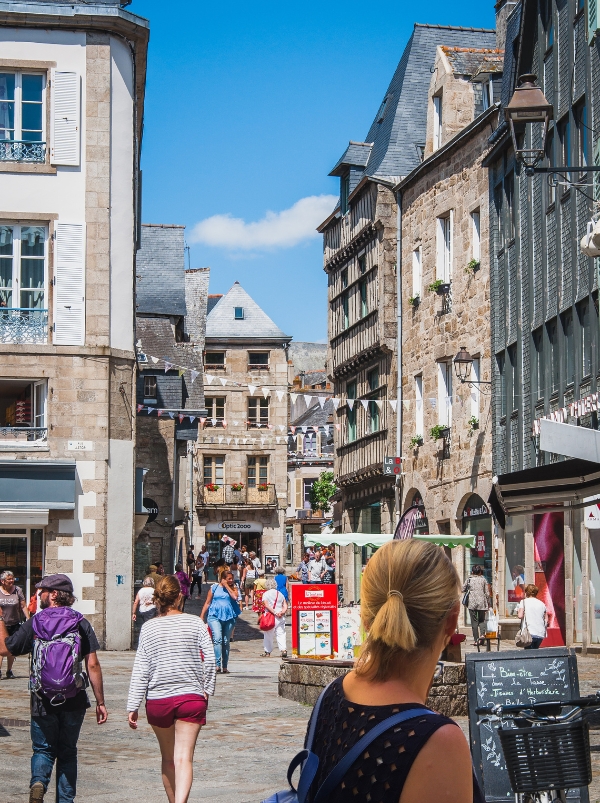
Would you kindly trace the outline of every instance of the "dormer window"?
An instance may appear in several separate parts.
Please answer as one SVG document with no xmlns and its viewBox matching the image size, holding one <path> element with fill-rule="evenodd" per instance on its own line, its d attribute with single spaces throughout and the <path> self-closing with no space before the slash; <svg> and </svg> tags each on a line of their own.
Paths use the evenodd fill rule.
<svg viewBox="0 0 600 803">
<path fill-rule="evenodd" d="M 244 308 L 242 307 L 234 307 L 234 319 L 237 320 L 243 320 L 245 317 L 244 312 Z"/>
<path fill-rule="evenodd" d="M 493 94 L 493 85 L 491 79 L 482 82 L 482 106 L 484 111 L 491 107 L 494 103 Z"/>
<path fill-rule="evenodd" d="M 390 96 L 391 95 L 387 95 L 382 102 L 377 114 L 376 119 L 377 124 L 381 124 L 384 120 Z"/>
<path fill-rule="evenodd" d="M 436 151 L 441 147 L 442 143 L 442 95 L 433 96 L 433 150 Z"/>
<path fill-rule="evenodd" d="M 350 179 L 349 173 L 347 173 L 340 178 L 340 203 L 341 211 L 342 215 L 346 215 L 349 210 Z"/>
</svg>

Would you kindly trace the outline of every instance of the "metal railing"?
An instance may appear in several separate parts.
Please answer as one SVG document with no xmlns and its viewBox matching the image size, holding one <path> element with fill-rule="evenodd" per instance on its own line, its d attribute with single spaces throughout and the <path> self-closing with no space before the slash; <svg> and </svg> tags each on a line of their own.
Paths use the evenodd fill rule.
<svg viewBox="0 0 600 803">
<path fill-rule="evenodd" d="M 0 307 L 0 344 L 31 344 L 46 343 L 48 339 L 48 309 L 13 308 Z"/>
<path fill-rule="evenodd" d="M 0 139 L 0 162 L 11 161 L 34 163 L 44 163 L 46 158 L 46 142 L 40 142 L 21 141 Z"/>
<path fill-rule="evenodd" d="M 17 426 L 11 427 L 0 427 L 0 449 L 11 449 L 23 447 L 40 446 L 46 445 L 48 429 L 44 427 Z"/>
</svg>

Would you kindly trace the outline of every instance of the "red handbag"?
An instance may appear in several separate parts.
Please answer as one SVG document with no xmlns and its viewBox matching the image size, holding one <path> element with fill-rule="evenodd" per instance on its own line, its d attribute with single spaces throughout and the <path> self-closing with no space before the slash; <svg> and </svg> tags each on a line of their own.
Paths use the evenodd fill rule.
<svg viewBox="0 0 600 803">
<path fill-rule="evenodd" d="M 259 623 L 259 627 L 261 631 L 269 631 L 275 628 L 275 618 L 274 614 L 269 611 L 265 610 L 261 615 Z M 275 603 L 274 607 L 276 608 L 278 596 L 277 594 Z"/>
</svg>

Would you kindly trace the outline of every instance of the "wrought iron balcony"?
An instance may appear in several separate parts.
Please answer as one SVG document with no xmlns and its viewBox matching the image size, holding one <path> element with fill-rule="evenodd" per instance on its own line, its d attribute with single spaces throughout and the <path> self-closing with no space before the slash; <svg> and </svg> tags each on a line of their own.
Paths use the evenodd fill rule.
<svg viewBox="0 0 600 803">
<path fill-rule="evenodd" d="M 0 450 L 8 450 L 24 448 L 40 447 L 47 445 L 47 428 L 20 426 L 18 425 L 13 427 L 0 427 Z"/>
<path fill-rule="evenodd" d="M 0 142 L 0 162 L 14 161 L 18 162 L 37 163 L 44 163 L 46 158 L 46 142 L 41 142 L 19 141 L 2 139 Z"/>
<path fill-rule="evenodd" d="M 13 308 L 0 307 L 0 344 L 35 344 L 46 343 L 48 339 L 48 309 Z"/>
</svg>

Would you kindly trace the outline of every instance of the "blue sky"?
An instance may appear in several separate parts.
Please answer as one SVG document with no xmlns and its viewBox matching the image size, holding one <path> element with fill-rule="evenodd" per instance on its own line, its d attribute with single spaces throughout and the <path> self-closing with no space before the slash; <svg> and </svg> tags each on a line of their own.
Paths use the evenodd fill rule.
<svg viewBox="0 0 600 803">
<path fill-rule="evenodd" d="M 297 340 L 326 340 L 326 278 L 322 268 L 322 238 L 312 235 L 315 217 L 320 222 L 333 207 L 330 196 L 338 194 L 338 180 L 327 176 L 350 139 L 364 139 L 415 22 L 482 27 L 494 27 L 493 2 L 453 4 L 432 0 L 415 12 L 419 4 L 384 0 L 373 6 L 355 0 L 294 3 L 257 2 L 200 3 L 189 0 L 134 0 L 128 9 L 151 20 L 143 157 L 143 222 L 185 224 L 192 267 L 211 266 L 210 293 L 226 292 L 237 279 L 278 325 Z"/>
</svg>

